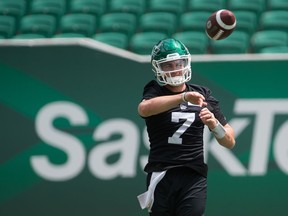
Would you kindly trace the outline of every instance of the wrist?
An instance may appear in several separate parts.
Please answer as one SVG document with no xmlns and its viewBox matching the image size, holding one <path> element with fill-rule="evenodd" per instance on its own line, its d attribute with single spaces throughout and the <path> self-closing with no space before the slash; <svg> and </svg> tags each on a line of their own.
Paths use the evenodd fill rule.
<svg viewBox="0 0 288 216">
<path fill-rule="evenodd" d="M 188 102 L 186 98 L 186 96 L 187 92 L 183 92 L 181 95 L 182 101 L 184 102 Z"/>
<path fill-rule="evenodd" d="M 217 120 L 217 123 L 215 128 L 211 129 L 212 132 L 216 138 L 220 139 L 224 138 L 226 134 L 226 130 L 221 123 Z"/>
</svg>

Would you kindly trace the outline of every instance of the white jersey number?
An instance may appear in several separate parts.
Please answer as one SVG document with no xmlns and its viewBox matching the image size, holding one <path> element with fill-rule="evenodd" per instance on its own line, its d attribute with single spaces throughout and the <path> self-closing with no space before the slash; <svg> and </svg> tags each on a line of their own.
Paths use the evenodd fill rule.
<svg viewBox="0 0 288 216">
<path fill-rule="evenodd" d="M 168 137 L 168 143 L 173 144 L 182 144 L 182 138 L 179 137 L 191 126 L 195 119 L 195 113 L 188 113 L 176 112 L 172 112 L 171 119 L 172 122 L 174 122 L 178 123 L 180 119 L 186 119 L 186 120 L 181 127 L 178 128 L 172 136 L 173 137 Z"/>
</svg>

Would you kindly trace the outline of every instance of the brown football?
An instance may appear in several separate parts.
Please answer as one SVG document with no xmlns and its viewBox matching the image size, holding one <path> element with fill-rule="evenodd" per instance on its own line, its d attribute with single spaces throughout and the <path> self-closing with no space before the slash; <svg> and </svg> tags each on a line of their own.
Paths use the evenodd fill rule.
<svg viewBox="0 0 288 216">
<path fill-rule="evenodd" d="M 221 40 L 231 35 L 234 30 L 236 26 L 236 18 L 234 14 L 230 11 L 225 9 L 222 9 L 215 12 L 207 19 L 206 26 L 206 33 L 210 39 L 217 40 Z"/>
</svg>

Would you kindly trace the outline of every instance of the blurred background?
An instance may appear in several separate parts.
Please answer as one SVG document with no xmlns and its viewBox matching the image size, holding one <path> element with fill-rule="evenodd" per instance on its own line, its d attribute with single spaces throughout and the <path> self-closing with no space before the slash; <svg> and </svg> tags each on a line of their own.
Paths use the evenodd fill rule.
<svg viewBox="0 0 288 216">
<path fill-rule="evenodd" d="M 288 16 L 288 0 L 0 0 L 0 39 L 61 38 L 84 37 L 96 40 L 140 54 L 150 54 L 151 45 L 160 38 L 172 36 L 181 40 L 190 48 L 192 54 L 246 53 L 287 53 L 288 39 L 287 40 L 288 26 L 287 22 Z M 226 40 L 215 42 L 208 40 L 205 34 L 205 26 L 207 18 L 214 12 L 223 8 L 229 9 L 235 13 L 237 20 L 237 26 L 235 32 Z"/>
<path fill-rule="evenodd" d="M 147 159 L 149 145 L 144 120 L 137 115 L 137 106 L 141 98 L 144 85 L 154 77 L 150 63 L 150 53 L 154 44 L 164 37 L 174 37 L 180 39 L 189 49 L 192 56 L 192 83 L 208 86 L 219 101 L 229 123 L 234 127 L 237 144 L 233 150 L 227 150 L 219 146 L 209 131 L 205 131 L 205 159 L 209 166 L 207 216 L 245 215 L 286 216 L 288 211 L 287 201 L 288 161 L 288 99 L 287 83 L 288 75 L 288 0 L 55 0 L 0 0 L 0 216 L 28 215 L 33 216 L 113 216 L 117 215 L 138 216 L 148 215 L 146 210 L 141 210 L 136 197 L 145 191 L 146 174 L 142 171 Z M 205 34 L 206 19 L 215 11 L 224 8 L 229 9 L 236 15 L 237 25 L 232 35 L 222 41 L 212 41 Z"/>
</svg>

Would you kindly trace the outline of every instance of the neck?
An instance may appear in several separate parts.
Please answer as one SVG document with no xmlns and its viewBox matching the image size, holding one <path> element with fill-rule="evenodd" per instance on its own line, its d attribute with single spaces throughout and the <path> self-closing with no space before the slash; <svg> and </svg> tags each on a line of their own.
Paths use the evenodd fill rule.
<svg viewBox="0 0 288 216">
<path fill-rule="evenodd" d="M 166 85 L 165 87 L 171 91 L 174 92 L 183 92 L 186 88 L 186 87 L 185 83 L 182 84 L 178 86 L 176 86 Z"/>
</svg>

